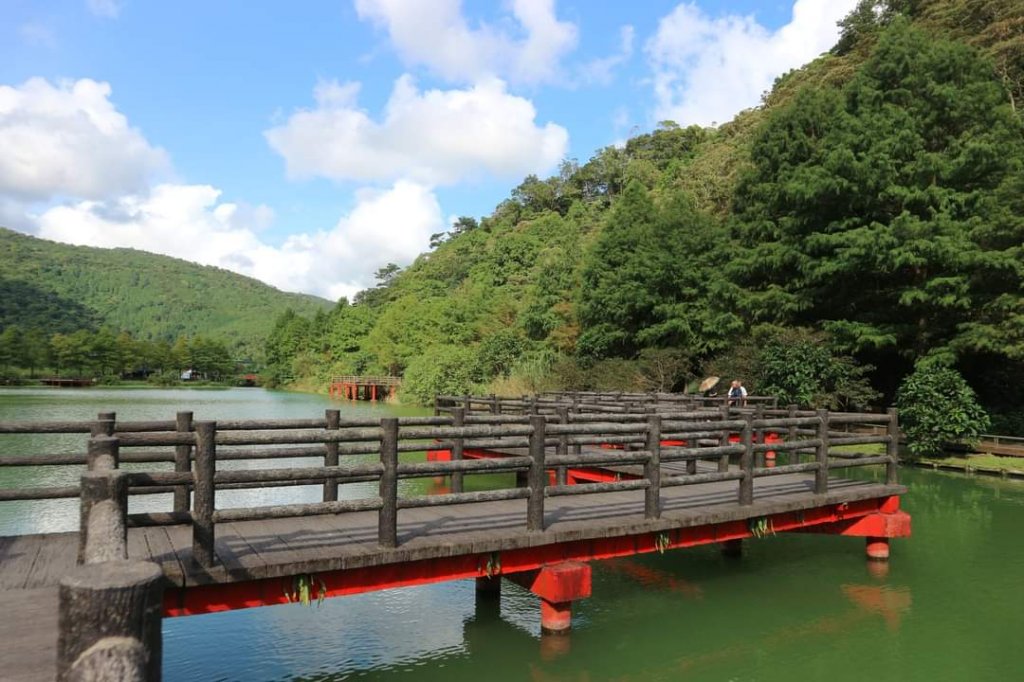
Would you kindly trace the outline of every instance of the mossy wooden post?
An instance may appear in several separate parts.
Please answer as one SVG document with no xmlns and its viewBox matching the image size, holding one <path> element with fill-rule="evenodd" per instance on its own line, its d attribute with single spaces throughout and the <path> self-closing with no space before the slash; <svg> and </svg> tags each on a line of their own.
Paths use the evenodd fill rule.
<svg viewBox="0 0 1024 682">
<path fill-rule="evenodd" d="M 742 416 L 745 422 L 741 432 L 741 443 L 744 449 L 740 461 L 740 466 L 743 476 L 740 480 L 739 504 L 745 506 L 753 505 L 753 485 L 754 481 L 753 474 L 754 455 L 753 450 L 752 425 L 753 415 L 748 413 Z"/>
<path fill-rule="evenodd" d="M 730 464 L 730 459 L 728 453 L 719 458 L 717 470 L 720 472 L 728 472 Z M 719 409 L 721 418 L 724 421 L 728 420 L 730 415 L 730 410 L 727 402 L 723 402 Z M 719 446 L 726 446 L 730 445 L 730 434 L 728 430 L 723 430 L 720 439 Z M 691 448 L 695 445 L 691 443 Z"/>
<path fill-rule="evenodd" d="M 435 393 L 433 401 L 433 416 L 440 416 L 439 402 L 439 398 Z"/>
<path fill-rule="evenodd" d="M 464 438 L 458 437 L 453 439 L 453 444 L 451 450 L 451 461 L 463 461 L 464 449 Z M 464 474 L 460 471 L 456 471 L 451 473 L 451 493 L 462 493 L 464 488 Z M 453 426 L 458 427 L 465 426 L 466 408 L 455 408 L 452 410 Z"/>
<path fill-rule="evenodd" d="M 161 679 L 162 657 L 161 627 L 164 578 L 162 570 L 156 563 L 139 561 L 115 561 L 79 567 L 61 580 L 59 592 L 57 651 L 57 680 L 61 682 L 103 681 L 107 680 L 156 682 Z"/>
<path fill-rule="evenodd" d="M 828 463 L 829 441 L 829 414 L 828 410 L 817 410 L 816 414 L 819 420 L 817 437 L 819 442 L 816 448 L 816 460 L 819 466 L 815 471 L 815 494 L 825 494 L 828 490 Z"/>
<path fill-rule="evenodd" d="M 791 424 L 788 426 L 786 440 L 789 441 L 796 441 L 798 437 L 797 428 L 796 424 Z M 800 460 L 800 456 L 797 450 L 789 450 L 788 460 L 789 464 L 797 464 Z M 797 415 L 797 405 L 791 404 L 787 406 L 788 418 L 795 419 Z"/>
<path fill-rule="evenodd" d="M 397 535 L 398 457 L 398 418 L 386 418 L 381 420 L 380 453 L 380 460 L 382 467 L 382 471 L 379 483 L 379 494 L 382 504 L 378 518 L 378 543 L 383 548 L 392 548 L 397 547 L 398 541 Z"/>
<path fill-rule="evenodd" d="M 889 459 L 886 468 L 886 483 L 890 485 L 898 484 L 899 435 L 898 411 L 895 407 L 891 407 L 886 411 L 889 416 L 889 421 L 887 425 L 887 433 L 889 440 L 886 445 L 886 453 Z"/>
<path fill-rule="evenodd" d="M 556 468 L 556 485 L 567 485 L 567 479 L 568 467 L 563 465 Z M 568 444 L 568 437 L 565 433 L 559 436 L 556 454 L 561 455 L 567 455 L 569 447 Z M 560 405 L 556 407 L 556 413 L 560 424 L 567 425 L 569 421 L 568 407 Z"/>
<path fill-rule="evenodd" d="M 324 467 L 337 467 L 339 463 L 339 446 L 337 441 L 326 441 L 325 446 Z M 323 488 L 323 501 L 327 502 L 332 501 L 337 501 L 338 497 L 338 478 L 329 478 L 324 481 Z M 325 429 L 328 431 L 338 431 L 340 427 L 340 411 L 336 409 L 327 409 L 325 412 Z"/>
<path fill-rule="evenodd" d="M 544 503 L 547 474 L 545 466 L 545 455 L 546 419 L 539 415 L 534 415 L 529 418 L 532 431 L 529 437 L 529 453 L 531 460 L 528 473 L 529 494 L 527 516 L 527 526 L 529 531 L 544 531 Z"/>
<path fill-rule="evenodd" d="M 644 465 L 644 476 L 650 485 L 645 492 L 645 518 L 650 519 L 660 518 L 661 509 L 660 502 L 661 472 L 660 459 L 662 418 L 657 415 L 650 415 L 647 419 L 647 428 L 645 448 L 649 454 L 649 458 Z"/>
<path fill-rule="evenodd" d="M 216 421 L 199 421 L 194 424 L 196 436 L 194 502 L 192 532 L 193 558 L 201 567 L 211 568 L 216 560 L 214 547 L 215 541 L 215 527 L 213 517 L 215 506 L 215 492 L 214 479 L 216 468 Z"/>
<path fill-rule="evenodd" d="M 77 560 L 78 564 L 127 558 L 127 531 L 126 524 L 128 489 L 126 473 L 112 468 L 87 471 L 80 477 L 80 524 Z M 116 448 L 116 438 L 99 436 L 105 441 L 115 441 Z"/>
<path fill-rule="evenodd" d="M 119 442 L 117 438 L 105 433 L 92 436 L 88 442 L 87 449 L 86 464 L 89 471 L 98 470 L 117 469 L 119 465 Z"/>
<path fill-rule="evenodd" d="M 489 398 L 490 406 L 490 410 L 491 414 L 495 415 L 500 414 L 500 405 L 497 395 L 492 393 Z"/>
<path fill-rule="evenodd" d="M 117 427 L 118 414 L 114 412 L 102 412 L 96 415 L 96 420 L 89 428 L 89 436 L 106 435 L 114 435 L 114 431 Z"/>
<path fill-rule="evenodd" d="M 113 436 L 116 426 L 116 413 L 112 412 L 102 412 L 97 414 L 97 421 L 90 427 L 90 435 L 95 436 L 100 435 Z"/>
<path fill-rule="evenodd" d="M 116 470 L 119 463 L 119 440 L 112 436 L 113 429 L 94 428 L 94 434 L 90 439 L 87 446 L 87 473 Z M 83 563 L 85 559 L 89 516 L 93 505 L 104 499 L 113 499 L 105 488 L 100 487 L 102 479 L 97 482 L 86 482 L 83 478 L 82 489 L 80 495 L 80 515 L 79 546 L 77 556 L 78 563 Z M 113 421 L 109 419 L 102 419 L 99 423 L 112 425 Z M 101 417 L 113 413 L 103 413 Z"/>
<path fill-rule="evenodd" d="M 191 464 L 192 446 L 188 444 L 179 444 L 175 446 L 174 461 L 174 471 L 182 473 L 191 471 Z M 188 485 L 179 485 L 174 488 L 173 499 L 173 509 L 177 512 L 189 511 L 190 503 L 190 491 Z M 180 411 L 176 413 L 175 430 L 179 433 L 190 433 L 193 429 L 193 411 Z"/>
<path fill-rule="evenodd" d="M 472 410 L 472 396 L 466 393 L 463 397 L 462 406 L 464 409 L 466 414 L 471 414 Z"/>
</svg>

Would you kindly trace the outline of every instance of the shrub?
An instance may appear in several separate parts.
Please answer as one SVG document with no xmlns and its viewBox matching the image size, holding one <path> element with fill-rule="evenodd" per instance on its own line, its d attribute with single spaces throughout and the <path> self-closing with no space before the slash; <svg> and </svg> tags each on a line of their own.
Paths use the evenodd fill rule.
<svg viewBox="0 0 1024 682">
<path fill-rule="evenodd" d="M 899 388 L 896 401 L 909 450 L 916 455 L 939 453 L 946 444 L 957 442 L 971 445 L 990 426 L 989 417 L 977 401 L 973 390 L 956 370 L 932 360 L 925 359 L 917 363 L 913 372 L 907 376 Z"/>
<path fill-rule="evenodd" d="M 411 360 L 404 372 L 402 384 L 402 393 L 421 404 L 430 404 L 436 394 L 457 395 L 469 393 L 480 378 L 476 373 L 476 353 L 473 348 L 462 346 L 434 346 Z"/>
</svg>

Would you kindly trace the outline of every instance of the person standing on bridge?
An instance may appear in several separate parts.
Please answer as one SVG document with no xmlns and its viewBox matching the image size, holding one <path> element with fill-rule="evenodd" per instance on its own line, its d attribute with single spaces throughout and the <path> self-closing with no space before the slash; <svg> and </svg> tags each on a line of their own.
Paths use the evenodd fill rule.
<svg viewBox="0 0 1024 682">
<path fill-rule="evenodd" d="M 734 379 L 731 384 L 728 396 L 730 406 L 746 406 L 747 391 L 740 380 Z"/>
</svg>

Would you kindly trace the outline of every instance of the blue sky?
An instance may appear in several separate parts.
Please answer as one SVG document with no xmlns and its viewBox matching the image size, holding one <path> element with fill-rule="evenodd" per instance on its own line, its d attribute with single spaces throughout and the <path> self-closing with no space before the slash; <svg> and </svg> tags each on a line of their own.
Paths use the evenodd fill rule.
<svg viewBox="0 0 1024 682">
<path fill-rule="evenodd" d="M 409 263 L 455 215 L 485 216 L 529 173 L 550 174 L 562 158 L 585 160 L 598 150 L 670 118 L 682 124 L 720 124 L 756 102 L 775 77 L 828 49 L 837 37 L 836 23 L 856 0 L 583 2 L 579 0 L 344 0 L 279 3 L 116 0 L 0 0 L 0 40 L 6 47 L 0 69 L 0 216 L 0 224 L 55 240 L 105 247 L 129 246 L 232 269 L 283 288 L 336 298 L 372 284 L 373 270 L 389 261 Z"/>
</svg>

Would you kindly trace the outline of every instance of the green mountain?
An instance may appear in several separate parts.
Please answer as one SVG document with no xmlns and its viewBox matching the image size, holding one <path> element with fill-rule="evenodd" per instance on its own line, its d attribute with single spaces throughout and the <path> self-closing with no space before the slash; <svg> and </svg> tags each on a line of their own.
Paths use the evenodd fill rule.
<svg viewBox="0 0 1024 682">
<path fill-rule="evenodd" d="M 541 388 L 678 388 L 702 374 L 744 377 L 753 391 L 778 394 L 783 401 L 831 408 L 911 399 L 908 379 L 950 368 L 966 378 L 1001 426 L 1024 432 L 1024 188 L 1024 4 L 1017 0 L 865 0 L 844 20 L 838 45 L 811 64 L 780 77 L 760 105 L 717 128 L 681 127 L 669 121 L 619 147 L 604 148 L 583 164 L 568 159 L 553 178 L 528 177 L 486 218 L 464 218 L 406 270 L 381 269 L 379 286 L 313 320 L 291 315 L 278 319 L 266 353 L 274 373 L 323 380 L 331 373 L 388 372 L 404 374 L 404 393 L 422 401 L 435 392 L 494 391 L 514 394 Z"/>
<path fill-rule="evenodd" d="M 204 336 L 222 341 L 242 354 L 260 353 L 271 321 L 289 308 L 304 316 L 329 309 L 332 303 L 316 297 L 282 292 L 254 279 L 220 269 L 130 249 L 101 249 L 56 243 L 0 228 L 0 331 L 15 324 L 23 329 L 39 329 L 46 335 L 107 327 L 115 331 L 128 331 L 135 339 L 175 341 L 178 337 Z"/>
</svg>

